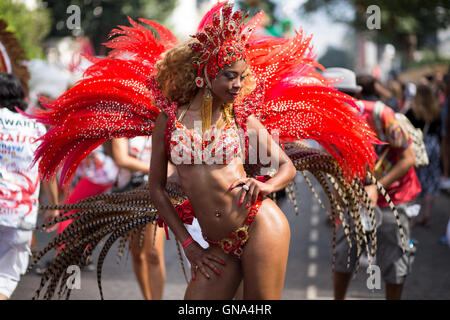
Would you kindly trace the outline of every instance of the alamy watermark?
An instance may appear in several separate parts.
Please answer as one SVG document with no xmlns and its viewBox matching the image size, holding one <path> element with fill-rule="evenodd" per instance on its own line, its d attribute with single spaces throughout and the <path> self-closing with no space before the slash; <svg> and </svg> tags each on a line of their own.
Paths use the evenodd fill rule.
<svg viewBox="0 0 450 320">
<path fill-rule="evenodd" d="M 77 5 L 71 5 L 67 7 L 66 12 L 66 13 L 71 15 L 66 19 L 66 27 L 70 30 L 77 30 L 81 29 L 81 10 L 79 6 Z"/>
<path fill-rule="evenodd" d="M 375 5 L 369 5 L 371 6 L 367 7 L 366 14 L 370 16 L 368 16 L 366 21 L 366 25 L 369 30 L 372 30 L 377 29 L 377 30 L 381 29 L 381 10 L 379 6 Z"/>
<path fill-rule="evenodd" d="M 381 289 L 381 274 L 380 267 L 376 265 L 369 265 L 366 270 L 366 273 L 370 274 L 366 282 L 367 288 L 370 290 L 377 289 Z"/>
<path fill-rule="evenodd" d="M 75 265 L 71 265 L 66 269 L 66 273 L 71 274 L 66 281 L 66 285 L 68 289 L 72 290 L 75 289 L 81 289 L 81 271 L 79 266 Z"/>
</svg>

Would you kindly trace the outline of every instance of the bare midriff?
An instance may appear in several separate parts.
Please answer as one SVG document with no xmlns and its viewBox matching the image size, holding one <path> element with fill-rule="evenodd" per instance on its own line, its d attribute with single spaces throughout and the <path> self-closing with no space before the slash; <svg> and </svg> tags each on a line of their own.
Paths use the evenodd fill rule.
<svg viewBox="0 0 450 320">
<path fill-rule="evenodd" d="M 218 241 L 229 236 L 231 232 L 242 226 L 247 216 L 249 209 L 244 205 L 238 206 L 239 199 L 238 195 L 243 189 L 239 186 L 229 190 L 232 183 L 241 178 L 245 178 L 246 175 L 241 158 L 235 157 L 229 164 L 197 165 L 178 165 L 177 169 L 181 185 L 190 202 L 201 227 L 204 235 L 210 239 Z"/>
</svg>

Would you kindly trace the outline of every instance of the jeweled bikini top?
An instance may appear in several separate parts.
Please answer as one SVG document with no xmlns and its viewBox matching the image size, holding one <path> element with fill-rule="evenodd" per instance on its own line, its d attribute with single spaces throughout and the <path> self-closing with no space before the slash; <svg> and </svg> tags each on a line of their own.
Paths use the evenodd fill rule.
<svg viewBox="0 0 450 320">
<path fill-rule="evenodd" d="M 186 108 L 178 119 L 174 119 L 173 128 L 170 137 L 168 149 L 168 156 L 172 163 L 176 165 L 185 164 L 228 164 L 236 157 L 240 157 L 244 159 L 241 143 L 243 143 L 235 123 L 228 122 L 222 129 L 218 129 L 214 124 L 209 130 L 205 131 L 203 135 L 195 129 L 189 129 L 180 122 L 187 110 Z"/>
</svg>

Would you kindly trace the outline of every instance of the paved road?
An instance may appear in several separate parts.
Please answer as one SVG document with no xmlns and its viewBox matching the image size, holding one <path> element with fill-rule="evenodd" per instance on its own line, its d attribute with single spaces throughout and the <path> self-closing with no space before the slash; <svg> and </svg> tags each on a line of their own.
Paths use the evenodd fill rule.
<svg viewBox="0 0 450 320">
<path fill-rule="evenodd" d="M 325 214 L 300 175 L 296 179 L 296 191 L 300 215 L 295 215 L 292 203 L 288 201 L 281 202 L 280 207 L 287 214 L 291 227 L 291 245 L 284 291 L 281 299 L 292 300 L 315 299 L 331 299 L 333 295 L 331 263 L 331 228 L 327 223 Z M 443 194 L 436 199 L 434 207 L 432 226 L 428 229 L 417 227 L 413 229 L 412 237 L 417 241 L 417 251 L 412 273 L 405 285 L 403 299 L 450 299 L 450 248 L 438 242 L 439 237 L 443 236 L 450 217 L 450 196 Z M 129 300 L 142 299 L 132 268 L 130 258 L 123 257 L 119 265 L 116 261 L 116 249 L 112 248 L 103 268 L 103 290 L 105 299 L 118 300 Z M 165 253 L 167 276 L 163 299 L 182 299 L 186 284 L 181 268 L 174 240 L 168 240 Z M 368 275 L 362 267 L 349 286 L 348 299 L 384 299 L 384 283 L 380 289 L 368 290 L 366 283 Z M 99 299 L 95 272 L 83 271 L 81 275 L 81 290 L 73 290 L 71 299 Z M 40 278 L 34 272 L 25 275 L 11 298 L 15 300 L 30 299 L 38 286 Z M 40 248 L 51 239 L 50 235 L 39 232 L 37 238 Z"/>
</svg>

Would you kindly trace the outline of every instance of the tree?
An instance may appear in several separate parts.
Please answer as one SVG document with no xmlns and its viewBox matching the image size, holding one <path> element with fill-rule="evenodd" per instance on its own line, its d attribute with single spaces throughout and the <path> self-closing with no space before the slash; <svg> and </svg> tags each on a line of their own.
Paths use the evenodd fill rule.
<svg viewBox="0 0 450 320">
<path fill-rule="evenodd" d="M 239 8 L 239 9 L 247 12 L 248 11 L 251 16 L 252 16 L 261 10 L 265 10 L 264 11 L 269 18 L 273 21 L 274 17 L 275 4 L 271 1 L 255 0 L 240 0 L 236 2 Z"/>
<path fill-rule="evenodd" d="M 7 30 L 13 32 L 20 44 L 24 48 L 25 54 L 27 59 L 39 58 L 43 58 L 42 42 L 51 29 L 51 21 L 50 12 L 41 5 L 42 3 L 38 1 L 38 7 L 33 10 L 28 9 L 23 3 L 11 0 L 0 0 L 0 19 L 3 19 L 8 25 Z"/>
<path fill-rule="evenodd" d="M 317 61 L 326 68 L 333 67 L 340 67 L 350 69 L 354 69 L 354 65 L 353 60 L 350 54 L 346 51 L 342 49 L 337 48 L 330 46 L 328 46 L 326 51 L 324 55 Z"/>
<path fill-rule="evenodd" d="M 88 36 L 92 41 L 95 49 L 98 54 L 105 54 L 105 49 L 102 45 L 108 38 L 109 32 L 118 25 L 129 25 L 127 18 L 128 16 L 135 20 L 138 18 L 147 18 L 162 23 L 172 11 L 176 4 L 176 0 L 166 0 L 162 1 L 154 0 L 48 0 L 47 3 L 55 22 L 51 31 L 50 36 L 60 37 L 73 35 L 78 36 Z M 67 13 L 67 8 L 72 5 L 80 7 L 80 14 L 81 30 L 70 30 L 67 26 L 67 20 L 72 13 Z"/>
<path fill-rule="evenodd" d="M 292 25 L 291 21 L 287 20 L 280 20 L 276 18 L 275 11 L 277 7 L 276 2 L 269 0 L 239 0 L 237 2 L 239 9 L 244 11 L 249 12 L 250 16 L 253 16 L 261 10 L 265 12 L 267 18 L 265 27 L 267 34 L 272 36 L 279 37 L 284 37 L 292 31 Z"/>
<path fill-rule="evenodd" d="M 437 30 L 447 27 L 450 23 L 450 4 L 448 0 L 430 0 L 426 1 L 418 0 L 343 0 L 339 1 L 335 0 L 307 0 L 302 7 L 304 13 L 310 13 L 324 8 L 333 20 L 350 24 L 358 31 L 363 32 L 377 42 L 382 44 L 391 43 L 400 51 L 404 61 L 408 64 L 413 61 L 413 54 L 416 48 L 435 46 L 435 42 L 430 41 L 436 34 Z M 368 17 L 367 8 L 372 5 L 376 5 L 380 8 L 381 18 L 381 29 L 368 30 L 366 21 Z M 354 8 L 355 15 L 342 14 L 342 8 L 350 6 Z"/>
</svg>

